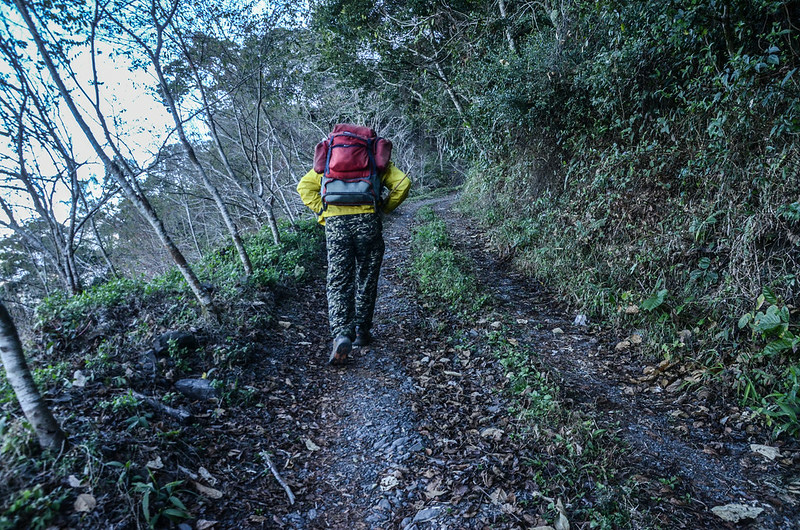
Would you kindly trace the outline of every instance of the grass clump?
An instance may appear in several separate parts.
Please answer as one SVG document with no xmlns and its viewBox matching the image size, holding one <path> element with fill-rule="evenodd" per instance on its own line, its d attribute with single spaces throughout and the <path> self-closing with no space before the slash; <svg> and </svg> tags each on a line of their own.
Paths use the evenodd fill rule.
<svg viewBox="0 0 800 530">
<path fill-rule="evenodd" d="M 437 300 L 451 310 L 476 312 L 487 300 L 487 296 L 479 294 L 478 284 L 474 276 L 469 272 L 470 266 L 468 259 L 457 251 L 452 245 L 444 221 L 436 216 L 431 207 L 422 207 L 418 212 L 416 218 L 419 224 L 414 228 L 411 241 L 412 249 L 412 257 L 411 272 L 422 295 L 429 300 Z"/>
</svg>

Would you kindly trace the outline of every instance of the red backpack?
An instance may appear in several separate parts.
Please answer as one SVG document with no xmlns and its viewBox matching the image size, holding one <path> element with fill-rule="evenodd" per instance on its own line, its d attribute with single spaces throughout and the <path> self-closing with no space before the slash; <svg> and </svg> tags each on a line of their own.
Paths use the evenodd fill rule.
<svg viewBox="0 0 800 530">
<path fill-rule="evenodd" d="M 381 176 L 387 168 L 391 157 L 392 142 L 377 136 L 373 129 L 347 124 L 337 124 L 328 138 L 315 147 L 314 171 L 322 174 L 321 195 L 325 208 L 328 204 L 341 205 L 372 205 L 378 207 L 381 200 Z"/>
</svg>

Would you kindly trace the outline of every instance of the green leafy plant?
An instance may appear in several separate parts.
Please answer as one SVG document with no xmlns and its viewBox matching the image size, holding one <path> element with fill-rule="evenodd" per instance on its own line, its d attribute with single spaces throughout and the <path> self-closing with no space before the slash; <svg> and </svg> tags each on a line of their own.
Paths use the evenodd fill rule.
<svg viewBox="0 0 800 530">
<path fill-rule="evenodd" d="M 800 389 L 800 367 L 795 356 L 800 348 L 800 335 L 795 330 L 796 326 L 791 321 L 791 313 L 788 306 L 783 303 L 770 288 L 765 287 L 756 302 L 755 308 L 741 317 L 738 323 L 739 329 L 750 328 L 751 338 L 758 348 L 755 354 L 744 367 L 738 376 L 743 382 L 743 402 L 760 402 L 756 410 L 767 418 L 768 423 L 774 425 L 775 434 L 786 433 L 793 435 L 800 433 L 800 399 L 797 394 Z M 758 362 L 765 363 L 767 367 L 789 364 L 780 372 L 775 368 L 766 369 L 759 367 Z"/>
<path fill-rule="evenodd" d="M 192 517 L 179 495 L 181 493 L 188 493 L 188 490 L 182 489 L 184 481 L 180 480 L 167 483 L 160 486 L 152 471 L 148 470 L 148 476 L 132 482 L 133 491 L 141 495 L 141 508 L 144 519 L 149 528 L 155 528 L 161 518 L 166 518 L 174 524 Z"/>
<path fill-rule="evenodd" d="M 661 306 L 664 302 L 669 293 L 668 289 L 659 289 L 657 286 L 657 290 L 648 298 L 641 303 L 640 307 L 644 310 L 648 311 L 652 311 Z M 662 284 L 659 282 L 659 286 Z"/>
<path fill-rule="evenodd" d="M 765 343 L 759 355 L 770 357 L 779 355 L 785 352 L 795 352 L 800 346 L 800 336 L 791 331 L 790 314 L 789 308 L 780 302 L 773 292 L 765 286 L 763 293 L 758 297 L 755 309 L 743 315 L 738 322 L 739 330 L 747 327 L 751 328 L 753 338 Z M 771 304 L 765 310 L 761 310 L 765 303 Z"/>
<path fill-rule="evenodd" d="M 25 489 L 18 492 L 8 506 L 0 515 L 0 530 L 10 530 L 18 528 L 28 528 L 32 530 L 42 530 L 49 527 L 51 523 L 58 515 L 62 504 L 69 495 L 60 488 L 55 489 L 49 493 L 45 493 L 41 485 L 37 485 L 30 489 Z"/>
<path fill-rule="evenodd" d="M 128 392 L 115 396 L 113 399 L 101 401 L 99 404 L 99 408 L 111 408 L 114 413 L 118 412 L 122 410 L 127 410 L 132 411 L 137 409 L 141 403 L 141 401 L 133 395 L 132 391 L 128 390 Z"/>
</svg>

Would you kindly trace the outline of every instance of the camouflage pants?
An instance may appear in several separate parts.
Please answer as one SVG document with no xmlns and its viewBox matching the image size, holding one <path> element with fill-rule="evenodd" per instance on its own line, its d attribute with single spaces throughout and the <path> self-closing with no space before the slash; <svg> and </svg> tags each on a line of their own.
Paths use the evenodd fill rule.
<svg viewBox="0 0 800 530">
<path fill-rule="evenodd" d="M 355 339 L 355 326 L 370 329 L 374 312 L 379 274 L 385 247 L 382 235 L 382 222 L 379 214 L 356 214 L 327 217 L 325 226 L 328 268 L 327 275 L 327 296 L 330 328 L 333 336 L 344 335 Z"/>
</svg>

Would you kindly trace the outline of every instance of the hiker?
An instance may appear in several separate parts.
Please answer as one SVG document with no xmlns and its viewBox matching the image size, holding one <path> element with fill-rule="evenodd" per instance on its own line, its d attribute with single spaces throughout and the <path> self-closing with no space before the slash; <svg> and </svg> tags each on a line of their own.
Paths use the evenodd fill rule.
<svg viewBox="0 0 800 530">
<path fill-rule="evenodd" d="M 372 129 L 339 123 L 328 138 L 316 146 L 314 167 L 298 182 L 297 189 L 304 204 L 316 214 L 319 222 L 325 227 L 327 251 L 327 295 L 330 331 L 333 337 L 333 345 L 328 364 L 343 364 L 354 346 L 368 346 L 372 340 L 371 331 L 379 274 L 385 247 L 382 232 L 382 215 L 392 211 L 403 202 L 409 193 L 411 180 L 390 161 L 391 142 L 377 136 Z M 382 198 L 383 188 L 388 189 L 388 195 Z"/>
</svg>

